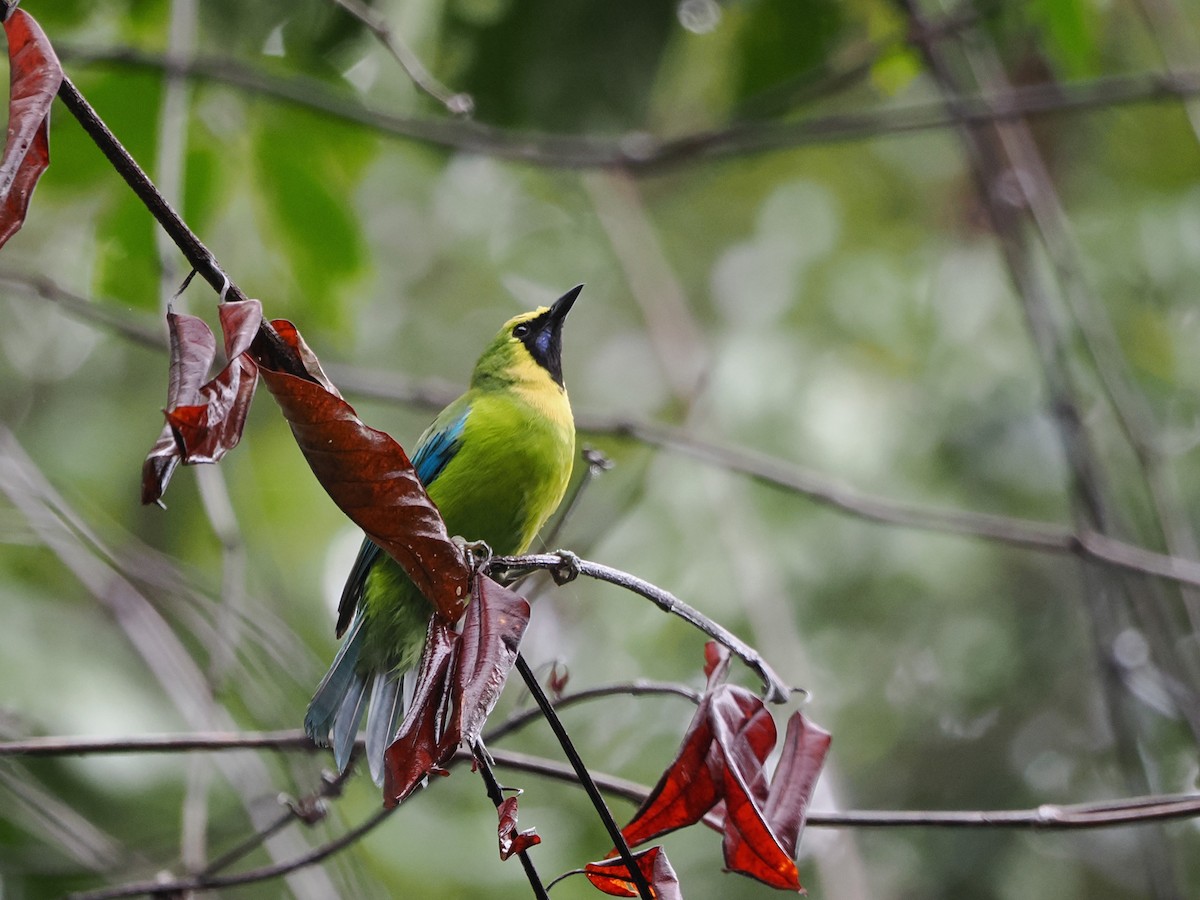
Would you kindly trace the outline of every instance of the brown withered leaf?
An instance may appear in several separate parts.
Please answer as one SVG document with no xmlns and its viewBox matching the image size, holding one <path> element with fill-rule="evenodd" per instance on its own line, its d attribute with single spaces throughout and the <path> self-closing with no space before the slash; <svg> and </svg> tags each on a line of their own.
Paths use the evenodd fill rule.
<svg viewBox="0 0 1200 900">
<path fill-rule="evenodd" d="M 392 744 L 385 753 L 384 804 L 390 807 L 402 802 L 429 774 L 436 773 L 461 744 L 473 747 L 506 681 L 530 615 L 528 601 L 484 576 L 476 576 L 460 634 L 433 617 L 421 661 L 413 700 Z"/>
<path fill-rule="evenodd" d="M 782 755 L 773 777 L 769 779 L 763 765 L 776 744 L 777 733 L 773 720 L 760 699 L 746 689 L 724 683 L 728 668 L 726 652 L 712 644 L 706 649 L 707 689 L 674 760 L 622 834 L 633 847 L 657 836 L 702 820 L 722 830 L 725 867 L 780 889 L 802 892 L 794 857 L 809 800 L 830 743 L 830 735 L 795 712 L 789 724 Z"/>
<path fill-rule="evenodd" d="M 261 304 L 256 300 L 223 303 L 218 310 L 228 364 L 211 380 L 205 380 L 215 358 L 215 340 L 205 321 L 194 316 L 171 313 L 167 315 L 170 352 L 167 407 L 163 410 L 167 423 L 143 464 L 142 503 L 153 503 L 160 499 L 177 465 L 216 462 L 239 443 L 257 383 L 257 366 L 247 352 L 262 319 Z"/>
<path fill-rule="evenodd" d="M 780 758 L 773 775 L 761 815 L 770 831 L 788 857 L 794 858 L 812 794 L 831 742 L 830 734 L 795 711 L 789 720 Z M 738 860 L 737 866 L 727 863 L 732 870 L 746 872 L 754 863 L 757 853 L 753 845 L 748 846 L 741 829 L 731 829 L 726 824 L 724 850 L 726 859 Z"/>
<path fill-rule="evenodd" d="M 518 796 L 507 797 L 497 808 L 498 822 L 499 855 L 502 861 L 506 860 L 511 856 L 525 851 L 541 842 L 541 838 L 537 834 L 535 828 L 517 832 L 518 812 Z"/>
<path fill-rule="evenodd" d="M 633 854 L 638 866 L 650 887 L 656 900 L 682 900 L 682 895 L 677 877 L 663 849 L 658 845 Z M 623 861 L 615 858 L 587 864 L 583 870 L 594 887 L 611 896 L 628 897 L 638 897 L 638 892 Z"/>
<path fill-rule="evenodd" d="M 0 248 L 23 226 L 34 187 L 49 164 L 49 112 L 64 76 L 55 52 L 37 22 L 26 12 L 17 8 L 4 23 L 8 45 L 10 74 L 10 93 L 7 135 L 3 155 L 0 159 Z"/>
<path fill-rule="evenodd" d="M 310 377 L 336 397 L 341 398 L 340 392 L 325 373 L 316 354 L 311 350 L 294 324 L 287 320 L 281 319 L 271 320 L 272 328 L 282 341 L 288 347 L 295 353 L 298 360 Z"/>
<path fill-rule="evenodd" d="M 387 434 L 367 426 L 338 394 L 316 380 L 307 380 L 260 365 L 260 374 L 281 408 L 297 442 L 318 481 L 342 511 L 380 547 L 399 562 L 445 622 L 453 623 L 462 615 L 467 599 L 470 573 L 457 546 L 450 539 L 437 508 L 429 498 L 403 448 Z M 303 344 L 296 329 L 287 322 L 274 322 L 275 329 L 303 357 Z"/>
<path fill-rule="evenodd" d="M 417 683 L 411 703 L 393 741 L 386 750 L 383 793 L 385 807 L 392 808 L 404 800 L 431 774 L 448 774 L 441 766 L 458 746 L 458 731 L 453 727 L 454 711 L 450 687 L 453 667 L 460 649 L 460 635 L 435 614 L 431 616 L 425 645 L 419 666 Z"/>
<path fill-rule="evenodd" d="M 461 743 L 473 746 L 496 703 L 516 659 L 522 637 L 530 619 L 531 611 L 527 600 L 484 575 L 474 580 L 473 601 L 463 625 L 461 654 L 458 663 L 455 686 L 455 702 L 460 714 Z"/>
</svg>

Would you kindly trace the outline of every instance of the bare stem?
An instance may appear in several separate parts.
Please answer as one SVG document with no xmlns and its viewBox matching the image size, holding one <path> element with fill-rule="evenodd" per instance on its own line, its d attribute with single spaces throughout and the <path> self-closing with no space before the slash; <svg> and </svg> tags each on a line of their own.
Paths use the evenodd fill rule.
<svg viewBox="0 0 1200 900">
<path fill-rule="evenodd" d="M 1112 827 L 1173 819 L 1200 818 L 1200 793 L 1184 793 L 1137 796 L 1107 801 L 1076 804 L 1043 804 L 1033 808 L 994 810 L 851 810 L 807 813 L 806 822 L 809 827 L 923 827 L 1024 828 L 1036 830 L 1071 830 Z M 268 749 L 284 752 L 313 752 L 317 749 L 299 729 L 274 732 L 220 732 L 159 735 L 105 739 L 70 737 L 56 737 L 0 742 L 0 757 L 83 755 L 105 753 L 158 752 L 166 753 L 257 750 Z M 574 784 L 578 782 L 573 768 L 561 762 L 514 751 L 489 748 L 489 755 L 497 765 Z M 648 786 L 602 772 L 590 771 L 594 783 L 608 794 L 639 804 L 651 793 Z M 469 764 L 473 755 L 463 749 L 453 759 L 451 764 Z"/>
<path fill-rule="evenodd" d="M 643 134 L 596 137 L 506 130 L 471 121 L 406 117 L 369 107 L 313 78 L 274 77 L 226 57 L 199 57 L 180 64 L 130 47 L 95 50 L 57 46 L 60 58 L 164 70 L 170 67 L 190 77 L 227 84 L 392 135 L 438 146 L 556 168 L 621 168 L 644 173 L 805 146 L 871 139 L 886 135 L 941 129 L 961 122 L 980 124 L 1025 117 L 1110 108 L 1122 105 L 1170 101 L 1200 95 L 1200 72 L 1177 70 L 1167 74 L 1148 72 L 1063 83 L 1055 81 L 1018 87 L 1006 92 L 961 96 L 960 112 L 952 115 L 938 102 L 868 109 L 850 113 L 811 116 L 794 121 L 737 123 L 721 128 L 667 137 Z"/>
<path fill-rule="evenodd" d="M 543 569 L 556 573 L 556 577 L 567 580 L 577 574 L 614 584 L 648 599 L 665 612 L 678 616 L 727 648 L 760 676 L 764 685 L 766 699 L 770 702 L 783 703 L 792 695 L 792 689 L 766 662 L 759 653 L 727 629 L 710 619 L 669 592 L 634 575 L 605 565 L 581 559 L 572 554 L 561 551 L 557 553 L 495 557 L 487 564 L 490 572 L 512 572 L 524 569 Z"/>
<path fill-rule="evenodd" d="M 474 763 L 483 778 L 488 796 L 498 810 L 504 801 L 503 790 L 495 776 L 489 761 L 489 754 L 482 741 L 478 741 L 473 753 Z M 527 851 L 521 850 L 518 855 L 535 897 L 539 900 L 549 900 L 546 886 L 544 886 L 532 860 Z"/>
<path fill-rule="evenodd" d="M 579 783 L 585 791 L 606 829 L 613 844 L 642 900 L 653 900 L 655 895 L 634 857 L 589 771 L 576 750 L 565 728 L 555 712 L 536 676 L 521 653 L 517 653 L 515 666 L 522 677 L 564 752 Z"/>
</svg>

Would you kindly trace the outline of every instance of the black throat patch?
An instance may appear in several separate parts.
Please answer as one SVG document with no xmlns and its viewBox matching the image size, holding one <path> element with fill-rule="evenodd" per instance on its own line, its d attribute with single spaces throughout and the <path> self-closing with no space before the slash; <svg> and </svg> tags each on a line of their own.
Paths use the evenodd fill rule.
<svg viewBox="0 0 1200 900">
<path fill-rule="evenodd" d="M 561 334 L 562 320 L 554 318 L 549 310 L 529 322 L 530 330 L 521 340 L 535 361 L 546 370 L 558 386 L 564 386 L 561 361 Z"/>
</svg>

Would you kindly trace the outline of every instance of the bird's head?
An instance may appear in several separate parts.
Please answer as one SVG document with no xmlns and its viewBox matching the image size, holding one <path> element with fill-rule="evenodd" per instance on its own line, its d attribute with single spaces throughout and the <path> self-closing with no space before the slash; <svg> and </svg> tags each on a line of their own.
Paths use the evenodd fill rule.
<svg viewBox="0 0 1200 900">
<path fill-rule="evenodd" d="M 507 321 L 480 358 L 472 379 L 472 384 L 481 386 L 490 383 L 538 382 L 548 378 L 560 387 L 564 385 L 561 361 L 561 337 L 563 322 L 583 287 L 582 283 L 571 289 L 551 305 L 518 315 Z"/>
</svg>

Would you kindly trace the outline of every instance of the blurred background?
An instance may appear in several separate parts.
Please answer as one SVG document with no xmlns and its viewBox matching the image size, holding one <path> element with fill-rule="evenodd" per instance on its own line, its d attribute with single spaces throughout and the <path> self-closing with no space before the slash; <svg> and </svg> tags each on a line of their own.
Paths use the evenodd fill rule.
<svg viewBox="0 0 1200 900">
<path fill-rule="evenodd" d="M 1071 532 L 1100 533 L 1159 552 L 1194 558 L 1200 476 L 1200 7 L 1192 0 L 913 1 L 380 0 L 367 6 L 323 0 L 27 0 L 76 84 L 245 292 L 297 324 L 363 418 L 410 446 L 435 411 L 464 385 L 478 351 L 505 318 L 587 283 L 566 330 L 565 369 L 582 441 L 616 463 L 591 481 L 554 544 L 649 579 L 736 631 L 809 696 L 803 710 L 835 737 L 813 810 L 1028 808 L 1197 789 L 1200 710 L 1199 598 L 1193 589 L 1063 553 Z M 257 397 L 242 445 L 219 465 L 179 471 L 161 508 L 139 506 L 140 464 L 161 428 L 167 363 L 162 312 L 188 268 L 74 120 L 55 106 L 49 167 L 23 229 L 0 254 L 0 728 L 3 738 L 293 729 L 334 652 L 335 602 L 361 537 L 318 488 L 267 392 Z M 25 900 L 205 868 L 320 788 L 325 754 L 243 751 L 0 759 L 0 897 Z M 1200 834 L 1189 821 L 1094 831 L 808 828 L 801 841 L 801 880 L 817 898 L 1166 898 L 1200 894 Z M 493 811 L 476 776 L 458 768 L 344 851 L 285 878 L 221 892 L 229 897 L 529 897 L 518 863 L 497 860 Z M 701 686 L 702 636 L 635 596 L 582 579 L 559 589 L 533 582 L 534 617 L 524 650 L 533 665 L 565 665 L 573 689 L 649 678 Z M 672 756 L 693 709 L 682 698 L 620 696 L 573 707 L 563 717 L 590 767 L 651 785 Z M 542 834 L 533 858 L 547 878 L 602 856 L 610 846 L 579 789 L 505 770 L 504 783 L 524 788 L 520 824 Z M 227 871 L 285 861 L 347 833 L 379 809 L 379 793 L 360 772 L 314 826 L 293 821 Z M 772 896 L 771 889 L 721 871 L 719 836 L 697 827 L 663 841 L 689 899 Z M 416 88 L 388 47 L 387 37 L 475 107 L 467 119 Z M 544 725 L 533 725 L 495 747 L 561 758 Z M 175 306 L 213 320 L 215 296 L 197 279 Z M 599 897 L 577 876 L 554 888 L 554 897 Z M 496 716 L 530 704 L 513 683 Z"/>
</svg>

